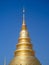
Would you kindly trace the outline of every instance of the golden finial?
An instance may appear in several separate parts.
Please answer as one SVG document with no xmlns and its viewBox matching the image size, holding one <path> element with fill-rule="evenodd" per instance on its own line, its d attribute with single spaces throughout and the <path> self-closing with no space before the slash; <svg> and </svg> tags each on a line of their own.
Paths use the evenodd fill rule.
<svg viewBox="0 0 49 65">
<path fill-rule="evenodd" d="M 25 9 L 23 7 L 23 25 L 25 25 Z"/>
</svg>

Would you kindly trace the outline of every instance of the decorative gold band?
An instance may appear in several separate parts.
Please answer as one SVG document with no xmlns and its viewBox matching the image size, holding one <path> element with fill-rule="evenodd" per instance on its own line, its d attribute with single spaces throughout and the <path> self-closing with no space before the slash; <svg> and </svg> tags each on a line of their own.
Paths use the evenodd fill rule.
<svg viewBox="0 0 49 65">
<path fill-rule="evenodd" d="M 20 38 L 19 37 L 18 42 L 21 42 L 23 40 L 30 42 L 30 38 L 29 37 L 27 38 Z"/>
<path fill-rule="evenodd" d="M 21 43 L 22 44 L 17 44 L 16 46 L 17 48 L 23 46 L 33 47 L 32 46 L 32 44 L 28 44 L 28 43 L 23 44 Z"/>
<path fill-rule="evenodd" d="M 34 56 L 35 54 L 36 53 L 32 50 L 20 50 L 22 51 L 18 50 L 20 51 L 15 51 L 15 56 L 22 56 L 20 55 L 29 56 Z"/>
<path fill-rule="evenodd" d="M 22 30 L 27 30 L 27 29 L 26 25 L 22 25 Z"/>
</svg>

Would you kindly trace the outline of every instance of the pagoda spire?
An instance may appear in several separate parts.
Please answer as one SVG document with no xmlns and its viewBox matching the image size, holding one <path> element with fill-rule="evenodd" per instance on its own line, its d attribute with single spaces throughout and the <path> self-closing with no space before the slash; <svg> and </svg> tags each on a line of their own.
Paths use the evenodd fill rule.
<svg viewBox="0 0 49 65">
<path fill-rule="evenodd" d="M 25 23 L 25 10 L 23 8 L 23 16 L 22 16 L 23 18 L 22 22 L 23 20 L 22 25 L 22 26 L 18 40 L 18 42 L 16 46 L 16 49 L 14 53 L 14 57 L 10 63 L 9 65 L 41 65 L 39 61 L 35 56 L 35 53 L 33 49 L 29 35 L 29 33 L 27 29 L 27 27 Z M 6 65 L 6 64 L 7 63 L 3 64 Z"/>
<path fill-rule="evenodd" d="M 23 8 L 23 21 L 22 19 L 23 23 L 22 21 L 22 26 L 18 40 L 18 44 L 16 46 L 17 48 L 15 52 L 15 56 L 22 56 L 20 55 L 24 56 L 26 55 L 30 56 L 34 56 L 35 54 L 33 49 L 32 51 L 32 46 L 31 41 L 29 35 L 29 31 L 28 33 L 27 27 L 25 23 L 25 10 Z"/>
<path fill-rule="evenodd" d="M 23 24 L 21 25 L 25 25 L 25 9 L 23 7 Z"/>
<path fill-rule="evenodd" d="M 19 39 L 25 38 L 29 38 L 29 34 L 27 28 L 25 21 L 25 9 L 23 7 L 23 16 L 22 23 L 22 27 L 20 33 Z"/>
</svg>

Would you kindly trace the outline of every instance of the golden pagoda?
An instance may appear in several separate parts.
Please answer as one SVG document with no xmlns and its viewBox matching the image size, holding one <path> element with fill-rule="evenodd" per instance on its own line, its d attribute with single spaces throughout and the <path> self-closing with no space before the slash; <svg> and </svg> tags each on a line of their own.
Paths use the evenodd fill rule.
<svg viewBox="0 0 49 65">
<path fill-rule="evenodd" d="M 23 20 L 22 27 L 20 33 L 20 35 L 18 41 L 18 45 L 17 43 L 16 48 L 17 48 L 14 53 L 14 57 L 10 63 L 9 65 L 41 65 L 41 64 L 37 58 L 36 58 L 34 50 L 33 51 L 31 42 L 27 28 L 25 22 L 25 13 L 24 15 L 25 10 L 23 8 Z"/>
</svg>

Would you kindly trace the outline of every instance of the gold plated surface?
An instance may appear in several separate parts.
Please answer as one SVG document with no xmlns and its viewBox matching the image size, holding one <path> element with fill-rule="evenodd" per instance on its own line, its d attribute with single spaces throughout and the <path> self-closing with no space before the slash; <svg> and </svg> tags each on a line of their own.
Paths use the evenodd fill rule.
<svg viewBox="0 0 49 65">
<path fill-rule="evenodd" d="M 20 35 L 18 41 L 18 45 L 17 43 L 16 48 L 17 48 L 14 53 L 14 57 L 10 63 L 9 65 L 41 65 L 39 61 L 35 56 L 35 53 L 32 47 L 31 41 L 29 35 L 28 30 L 27 32 L 27 28 L 25 22 L 24 13 L 24 9 L 23 12 L 23 19 L 22 28 L 20 32 Z"/>
</svg>

